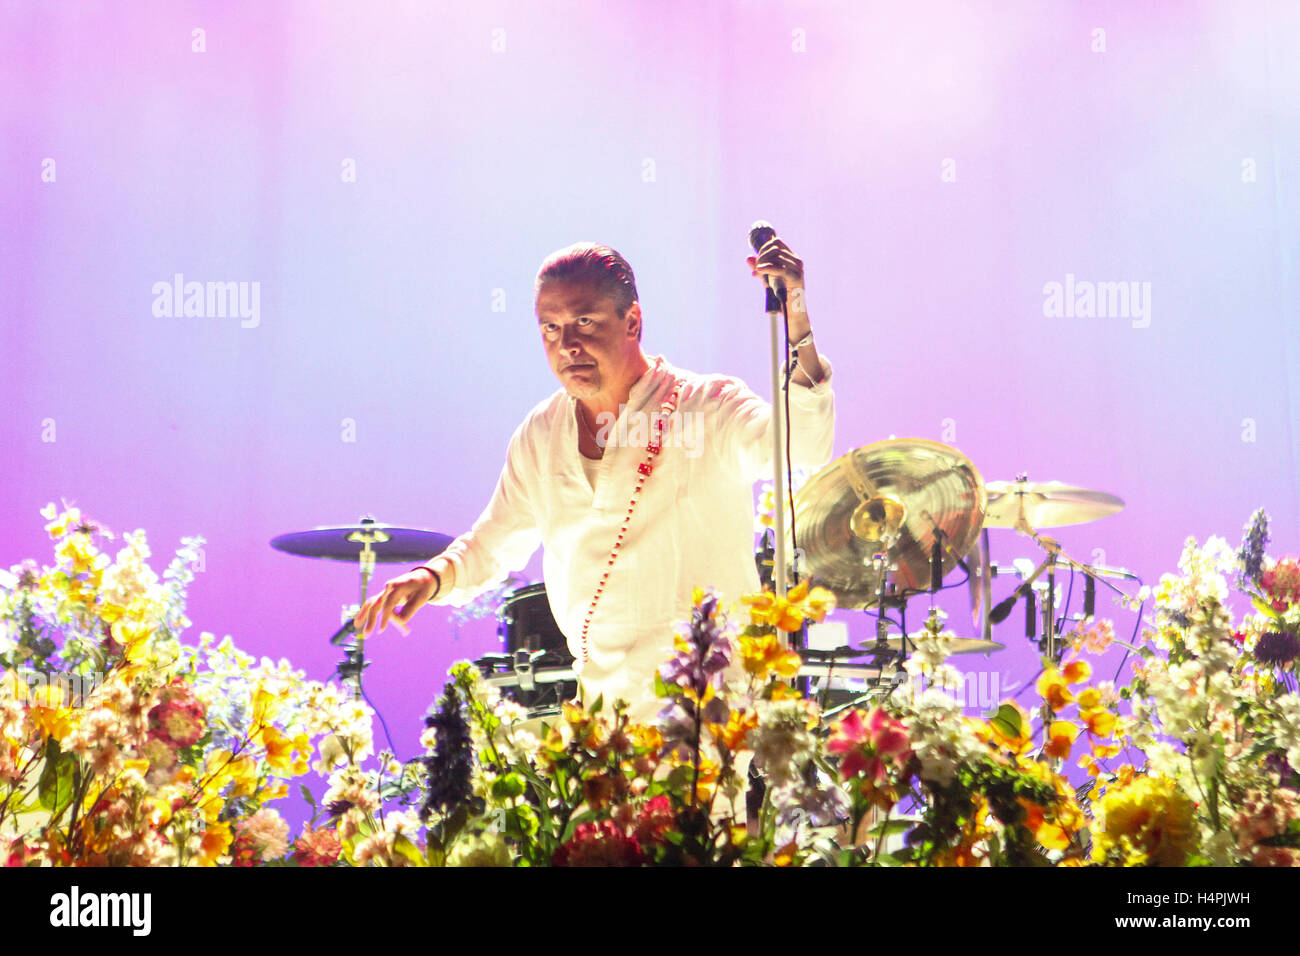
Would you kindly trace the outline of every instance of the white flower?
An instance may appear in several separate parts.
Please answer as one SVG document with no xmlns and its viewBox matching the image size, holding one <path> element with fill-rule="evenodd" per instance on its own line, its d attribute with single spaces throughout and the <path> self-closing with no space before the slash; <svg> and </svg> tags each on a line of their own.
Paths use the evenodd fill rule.
<svg viewBox="0 0 1300 956">
<path fill-rule="evenodd" d="M 809 713 L 806 700 L 786 700 L 757 702 L 758 726 L 748 734 L 747 742 L 754 753 L 753 762 L 767 777 L 770 785 L 779 787 L 797 781 L 813 750 L 814 740 L 808 728 Z"/>
</svg>

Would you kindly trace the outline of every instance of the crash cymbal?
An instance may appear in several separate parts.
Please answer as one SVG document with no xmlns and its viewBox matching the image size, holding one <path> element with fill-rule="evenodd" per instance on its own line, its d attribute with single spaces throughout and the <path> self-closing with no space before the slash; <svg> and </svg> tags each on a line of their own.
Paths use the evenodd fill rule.
<svg viewBox="0 0 1300 956">
<path fill-rule="evenodd" d="M 428 530 L 407 528 L 367 521 L 363 521 L 357 525 L 315 528 L 310 530 L 282 534 L 270 540 L 272 547 L 291 554 L 324 559 L 357 562 L 368 540 L 376 563 L 401 563 L 425 561 L 442 552 L 453 539 L 448 535 Z"/>
<path fill-rule="evenodd" d="M 1125 506 L 1121 498 L 1103 492 L 1067 485 L 1060 482 L 994 481 L 986 485 L 988 500 L 984 521 L 986 527 L 1016 527 L 1022 514 L 1027 525 L 1034 529 L 1056 528 L 1090 522 L 1118 512 Z"/>
<path fill-rule="evenodd" d="M 923 439 L 892 439 L 859 448 L 837 459 L 812 477 L 795 497 L 795 513 L 798 544 L 803 553 L 804 567 L 816 582 L 832 591 L 843 608 L 864 608 L 876 604 L 880 574 L 873 566 L 873 555 L 883 551 L 896 569 L 886 573 L 887 581 L 902 591 L 921 591 L 930 585 L 932 544 L 941 540 L 941 573 L 945 574 L 970 550 L 981 527 L 986 500 L 982 477 L 968 458 L 949 446 Z"/>
</svg>

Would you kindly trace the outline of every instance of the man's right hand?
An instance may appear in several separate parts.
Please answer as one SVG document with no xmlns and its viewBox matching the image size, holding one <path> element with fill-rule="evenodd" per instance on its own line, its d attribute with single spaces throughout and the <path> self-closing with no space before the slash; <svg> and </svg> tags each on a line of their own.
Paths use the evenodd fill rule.
<svg viewBox="0 0 1300 956">
<path fill-rule="evenodd" d="M 439 562 L 444 566 L 437 569 L 442 579 L 442 588 L 438 587 L 438 580 L 430 570 L 418 568 L 408 573 L 388 581 L 381 592 L 366 602 L 354 618 L 353 622 L 358 634 L 364 638 L 375 630 L 382 632 L 392 620 L 404 633 L 408 632 L 407 624 L 416 611 L 450 587 L 449 577 L 452 572 L 445 562 Z"/>
</svg>

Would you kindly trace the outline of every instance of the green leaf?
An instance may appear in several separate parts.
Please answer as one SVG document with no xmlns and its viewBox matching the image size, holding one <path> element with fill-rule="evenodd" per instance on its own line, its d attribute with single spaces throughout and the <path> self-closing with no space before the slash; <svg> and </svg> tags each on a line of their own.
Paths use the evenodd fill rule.
<svg viewBox="0 0 1300 956">
<path fill-rule="evenodd" d="M 870 836 L 883 839 L 896 834 L 905 833 L 918 823 L 922 822 L 920 818 L 902 817 L 886 820 L 870 828 L 866 833 Z"/>
<path fill-rule="evenodd" d="M 38 786 L 38 797 L 40 806 L 51 811 L 51 815 L 57 817 L 73 798 L 73 774 L 77 759 L 74 754 L 61 752 L 58 742 L 50 737 L 46 751 L 46 761 Z"/>
<path fill-rule="evenodd" d="M 393 851 L 415 866 L 422 867 L 429 865 L 428 861 L 422 856 L 417 845 L 405 836 L 399 836 L 394 840 Z"/>
<path fill-rule="evenodd" d="M 534 838 L 539 831 L 539 818 L 533 807 L 525 804 L 513 809 L 511 814 L 517 822 L 519 830 L 524 838 Z"/>
<path fill-rule="evenodd" d="M 492 785 L 492 795 L 500 800 L 517 798 L 525 792 L 525 783 L 519 774 L 511 772 L 504 775 L 495 780 Z"/>
<path fill-rule="evenodd" d="M 1259 612 L 1275 619 L 1281 618 L 1281 614 L 1272 607 L 1271 603 L 1265 600 L 1261 597 L 1252 595 L 1252 603 Z"/>
<path fill-rule="evenodd" d="M 306 801 L 313 811 L 316 811 L 317 807 L 314 797 L 311 792 L 305 784 L 299 784 L 301 797 Z"/>
<path fill-rule="evenodd" d="M 1008 703 L 1000 706 L 995 714 L 989 719 L 989 723 L 995 727 L 1000 733 L 1009 738 L 1015 739 L 1021 736 L 1023 727 L 1021 715 L 1016 707 Z"/>
</svg>

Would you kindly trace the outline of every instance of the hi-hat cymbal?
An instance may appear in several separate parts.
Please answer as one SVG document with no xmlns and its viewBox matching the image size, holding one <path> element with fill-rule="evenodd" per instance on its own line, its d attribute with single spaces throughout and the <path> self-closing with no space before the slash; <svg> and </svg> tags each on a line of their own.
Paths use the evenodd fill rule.
<svg viewBox="0 0 1300 956">
<path fill-rule="evenodd" d="M 1060 482 L 994 481 L 986 485 L 988 501 L 984 522 L 987 527 L 1016 527 L 1022 514 L 1028 526 L 1034 529 L 1056 528 L 1090 522 L 1118 512 L 1125 506 L 1123 500 L 1108 493 L 1067 485 Z"/>
<path fill-rule="evenodd" d="M 888 582 L 903 591 L 924 590 L 930 585 L 932 545 L 940 539 L 942 574 L 946 574 L 970 549 L 980 529 L 986 501 L 983 480 L 971 461 L 954 448 L 926 439 L 891 439 L 859 448 L 835 460 L 811 478 L 796 495 L 795 514 L 798 543 L 804 554 L 804 567 L 814 580 L 836 594 L 840 608 L 864 608 L 876 604 L 881 575 L 873 566 L 872 556 L 883 551 L 897 568 L 886 572 Z"/>
<path fill-rule="evenodd" d="M 442 552 L 453 539 L 448 535 L 424 529 L 415 529 L 364 521 L 358 525 L 325 527 L 279 535 L 271 540 L 272 547 L 291 554 L 324 559 L 357 562 L 368 540 L 376 563 L 423 562 Z"/>
</svg>

